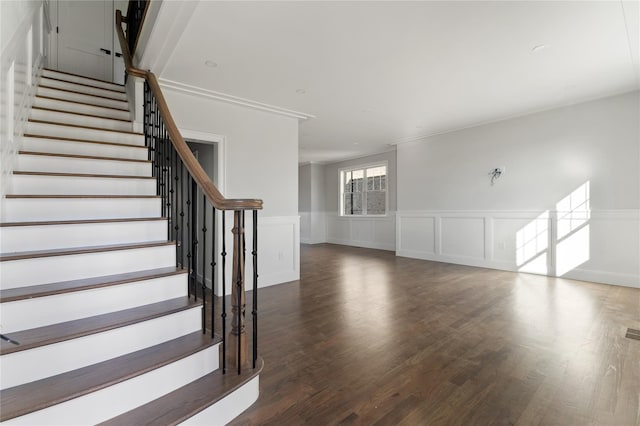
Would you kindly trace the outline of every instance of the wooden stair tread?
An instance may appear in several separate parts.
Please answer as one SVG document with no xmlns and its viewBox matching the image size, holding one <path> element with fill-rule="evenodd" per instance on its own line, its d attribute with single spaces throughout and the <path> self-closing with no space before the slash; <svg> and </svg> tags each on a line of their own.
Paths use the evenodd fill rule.
<svg viewBox="0 0 640 426">
<path fill-rule="evenodd" d="M 125 111 L 129 112 L 129 110 L 125 108 L 119 108 L 107 106 L 105 106 L 89 103 L 77 101 L 58 98 L 50 96 L 40 95 L 36 94 L 36 98 L 48 99 L 60 102 L 64 102 L 77 104 L 108 109 L 114 110 L 117 111 Z"/>
<path fill-rule="evenodd" d="M 73 84 L 85 87 L 94 89 L 98 89 L 112 92 L 120 94 L 126 94 L 125 89 L 124 91 L 124 86 L 120 86 L 119 85 L 120 89 L 106 88 L 93 85 L 66 80 L 54 77 L 48 76 L 42 76 L 43 79 L 51 80 L 69 84 Z M 86 76 L 82 78 L 87 78 Z M 80 77 L 82 76 L 77 76 Z"/>
<path fill-rule="evenodd" d="M 75 173 L 46 172 L 22 171 L 14 171 L 12 175 L 22 175 L 39 176 L 62 177 L 72 177 L 95 178 L 102 178 L 125 179 L 134 179 L 155 180 L 157 177 L 149 176 L 123 175 L 101 174 Z"/>
<path fill-rule="evenodd" d="M 19 151 L 18 154 L 23 155 L 49 156 L 57 157 L 72 158 L 89 159 L 100 160 L 119 161 L 132 162 L 151 163 L 151 160 L 142 160 L 121 158 L 113 157 L 95 156 L 91 156 L 75 154 L 63 154 L 42 152 L 32 151 Z"/>
<path fill-rule="evenodd" d="M 255 369 L 245 367 L 239 376 L 235 371 L 228 370 L 226 374 L 222 374 L 221 368 L 193 382 L 155 400 L 100 424 L 104 426 L 121 426 L 148 424 L 161 425 L 174 425 L 182 422 L 217 402 L 237 389 L 242 385 L 259 375 L 264 365 L 263 358 L 258 358 Z"/>
<path fill-rule="evenodd" d="M 122 130 L 111 129 L 99 127 L 90 126 L 75 124 L 71 124 L 52 121 L 36 119 L 29 119 L 28 122 L 44 124 L 58 126 L 68 127 L 108 132 L 128 134 L 139 136 L 144 136 L 144 133 Z"/>
<path fill-rule="evenodd" d="M 8 253 L 0 253 L 0 262 L 27 259 L 46 257 L 73 255 L 100 252 L 104 252 L 122 250 L 144 248 L 163 246 L 176 244 L 172 241 L 163 240 L 153 242 L 116 244 L 89 246 L 74 248 L 55 249 L 28 251 Z"/>
<path fill-rule="evenodd" d="M 99 363 L 61 374 L 0 391 L 0 421 L 4 421 L 60 403 L 104 388 L 143 374 L 189 356 L 197 352 L 205 349 L 221 341 L 219 337 L 211 338 L 210 333 L 203 334 L 200 330 L 181 337 L 150 347 Z"/>
<path fill-rule="evenodd" d="M 71 220 L 44 221 L 24 222 L 8 222 L 0 223 L 0 227 L 36 226 L 51 225 L 62 225 L 79 224 L 102 223 L 130 222 L 139 221 L 154 221 L 167 220 L 167 217 L 139 217 L 135 218 L 125 218 L 103 219 L 93 219 Z"/>
<path fill-rule="evenodd" d="M 68 89 L 64 89 L 56 87 L 48 86 L 45 84 L 41 84 L 37 87 L 41 88 L 61 91 L 64 92 L 71 93 L 98 98 L 114 101 L 118 102 L 127 103 L 127 101 L 125 100 L 110 97 L 92 94 L 79 91 L 70 90 Z"/>
<path fill-rule="evenodd" d="M 70 111 L 61 110 L 52 108 L 45 107 L 33 106 L 32 109 L 68 114 L 76 115 L 85 117 L 98 118 L 100 119 L 116 121 L 128 123 L 132 123 L 132 121 L 130 120 L 114 118 L 91 114 L 82 113 Z"/>
<path fill-rule="evenodd" d="M 146 321 L 182 311 L 202 305 L 201 301 L 196 302 L 186 296 L 142 306 L 81 319 L 54 324 L 45 326 L 6 334 L 21 345 L 15 345 L 4 340 L 0 340 L 0 355 L 4 355 L 94 334 Z"/>
<path fill-rule="evenodd" d="M 151 279 L 165 277 L 175 275 L 186 274 L 188 270 L 175 267 L 166 267 L 147 270 L 89 278 L 52 283 L 8 289 L 0 290 L 0 303 L 11 302 L 21 300 L 85 290 L 112 286 Z"/>
<path fill-rule="evenodd" d="M 108 145 L 113 145 L 122 147 L 142 149 L 149 149 L 145 146 L 137 145 L 122 143 L 98 141 L 83 139 L 44 135 L 25 133 L 22 137 L 34 138 L 47 139 L 65 141 L 73 142 L 88 143 Z"/>
<path fill-rule="evenodd" d="M 98 79 L 93 77 L 89 77 L 82 75 L 74 73 L 56 70 L 44 67 L 43 69 L 52 72 L 69 75 L 73 76 L 87 79 L 110 84 L 117 86 L 123 87 L 124 89 L 124 85 L 119 84 L 115 83 L 105 80 Z M 47 78 L 49 77 L 44 77 Z"/>
</svg>

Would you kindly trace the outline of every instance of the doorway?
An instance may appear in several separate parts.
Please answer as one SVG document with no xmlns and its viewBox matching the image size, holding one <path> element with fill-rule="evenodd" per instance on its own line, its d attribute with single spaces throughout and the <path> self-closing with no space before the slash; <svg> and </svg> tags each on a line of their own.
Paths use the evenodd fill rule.
<svg viewBox="0 0 640 426">
<path fill-rule="evenodd" d="M 126 10 L 127 1 L 119 0 L 76 1 L 72 0 L 53 0 L 51 6 L 54 28 L 49 65 L 53 69 L 120 84 L 124 82 L 124 65 L 115 30 L 115 8 Z"/>
</svg>

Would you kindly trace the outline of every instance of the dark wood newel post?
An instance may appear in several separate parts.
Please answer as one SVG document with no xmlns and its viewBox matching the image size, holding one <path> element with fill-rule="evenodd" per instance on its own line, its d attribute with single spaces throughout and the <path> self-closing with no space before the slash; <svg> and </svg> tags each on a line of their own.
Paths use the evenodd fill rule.
<svg viewBox="0 0 640 426">
<path fill-rule="evenodd" d="M 239 370 L 240 367 L 246 365 L 248 357 L 248 349 L 246 341 L 245 324 L 245 295 L 244 278 L 245 274 L 244 221 L 244 211 L 236 210 L 234 213 L 234 226 L 232 230 L 234 237 L 233 253 L 232 290 L 231 300 L 232 310 L 231 316 L 232 320 L 228 343 L 229 361 L 230 365 Z"/>
</svg>

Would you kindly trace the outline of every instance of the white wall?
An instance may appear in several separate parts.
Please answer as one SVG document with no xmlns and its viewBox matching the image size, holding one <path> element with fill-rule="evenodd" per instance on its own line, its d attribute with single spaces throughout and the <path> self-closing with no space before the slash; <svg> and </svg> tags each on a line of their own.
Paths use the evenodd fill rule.
<svg viewBox="0 0 640 426">
<path fill-rule="evenodd" d="M 299 279 L 299 252 L 298 175 L 297 163 L 298 151 L 298 120 L 292 118 L 188 94 L 168 88 L 162 88 L 178 128 L 225 136 L 225 188 L 219 188 L 227 198 L 258 198 L 263 200 L 264 208 L 259 214 L 259 285 L 264 286 Z M 233 220 L 232 213 L 227 214 L 227 245 L 232 241 L 231 230 Z M 251 263 L 248 259 L 246 277 L 252 275 Z M 246 216 L 247 232 L 250 232 L 250 214 Z M 247 234 L 247 243 L 251 244 L 250 234 Z"/>
<path fill-rule="evenodd" d="M 308 164 L 299 166 L 299 203 L 300 225 L 301 243 L 314 244 L 326 242 L 325 192 L 324 171 L 324 166 L 319 164 Z"/>
<path fill-rule="evenodd" d="M 397 207 L 396 152 L 392 151 L 336 163 L 329 164 L 324 167 L 326 232 L 326 241 L 331 243 L 388 250 L 395 250 L 395 215 Z M 388 214 L 384 217 L 347 217 L 339 215 L 339 201 L 340 197 L 339 180 L 339 169 L 373 163 L 387 161 L 388 165 Z"/>
<path fill-rule="evenodd" d="M 0 201 L 7 190 L 8 178 L 13 170 L 13 166 L 16 154 L 20 147 L 24 124 L 33 101 L 41 69 L 47 52 L 48 40 L 42 1 L 28 1 L 0 1 L 0 141 L 0 152 L 2 176 L 0 180 Z"/>
<path fill-rule="evenodd" d="M 518 270 L 623 285 L 640 286 L 640 177 L 639 92 L 634 92 L 436 136 L 398 146 L 398 184 L 397 255 L 510 270 Z M 580 197 L 589 196 L 588 212 L 581 208 L 573 212 L 573 218 L 563 216 L 575 207 L 570 205 L 571 195 L 575 203 Z M 489 169 L 505 166 L 507 171 L 492 186 L 488 175 Z M 539 233 L 536 244 L 530 237 Z"/>
</svg>

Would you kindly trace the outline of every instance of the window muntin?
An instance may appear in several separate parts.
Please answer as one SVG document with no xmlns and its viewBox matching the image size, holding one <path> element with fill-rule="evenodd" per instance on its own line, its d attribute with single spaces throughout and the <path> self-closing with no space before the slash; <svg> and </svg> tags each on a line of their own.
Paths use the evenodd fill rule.
<svg viewBox="0 0 640 426">
<path fill-rule="evenodd" d="M 387 209 L 387 164 L 377 164 L 369 166 L 350 169 L 345 169 L 340 171 L 341 188 L 341 196 L 340 215 L 345 216 L 386 215 Z"/>
</svg>

